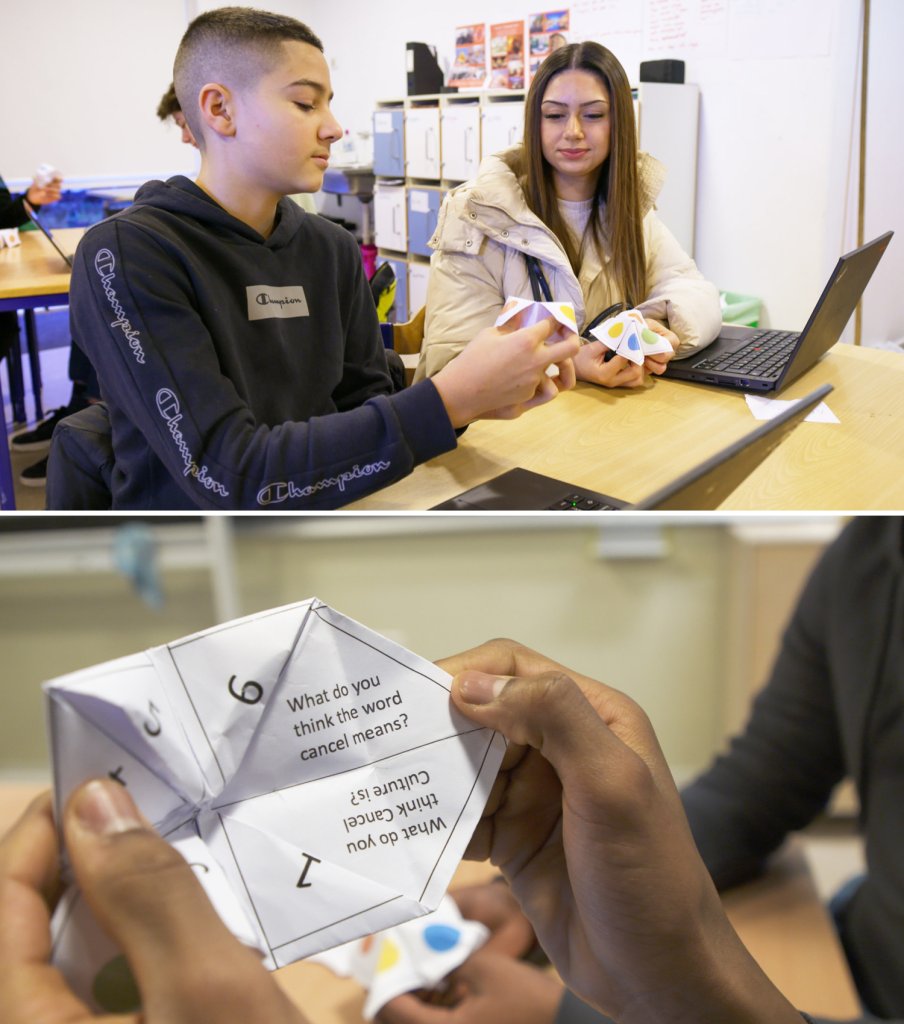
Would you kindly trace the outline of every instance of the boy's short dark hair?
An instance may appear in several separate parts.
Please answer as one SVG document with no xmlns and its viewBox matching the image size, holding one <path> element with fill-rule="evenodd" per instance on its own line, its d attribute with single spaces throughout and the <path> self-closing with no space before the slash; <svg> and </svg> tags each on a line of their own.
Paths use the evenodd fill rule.
<svg viewBox="0 0 904 1024">
<path fill-rule="evenodd" d="M 174 114 L 181 111 L 181 106 L 175 91 L 174 83 L 171 83 L 167 90 L 161 98 L 156 111 L 157 117 L 164 122 Z"/>
<path fill-rule="evenodd" d="M 203 142 L 197 100 L 202 85 L 209 81 L 218 79 L 223 68 L 228 67 L 232 77 L 248 83 L 256 79 L 263 67 L 282 43 L 289 41 L 303 42 L 323 51 L 323 44 L 307 25 L 288 16 L 246 7 L 224 7 L 202 13 L 191 22 L 182 38 L 174 63 L 174 87 L 181 109 L 198 144 L 203 147 Z"/>
</svg>

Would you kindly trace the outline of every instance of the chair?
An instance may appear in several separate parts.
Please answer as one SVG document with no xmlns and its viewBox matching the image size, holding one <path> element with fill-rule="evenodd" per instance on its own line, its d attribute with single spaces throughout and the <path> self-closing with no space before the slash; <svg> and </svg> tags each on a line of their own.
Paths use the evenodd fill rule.
<svg viewBox="0 0 904 1024">
<path fill-rule="evenodd" d="M 390 263 L 384 261 L 377 269 L 369 280 L 370 289 L 377 310 L 378 320 L 382 322 L 387 321 L 395 300 L 397 282 L 395 273 Z"/>
<path fill-rule="evenodd" d="M 405 385 L 411 385 L 418 362 L 424 334 L 425 306 L 421 308 L 408 322 L 388 325 L 381 324 L 385 345 L 397 354 L 404 368 Z"/>
<path fill-rule="evenodd" d="M 51 510 L 65 510 L 82 511 L 109 510 L 112 506 L 111 477 L 114 464 L 111 427 L 107 408 L 104 403 L 95 403 L 61 420 L 56 426 L 52 436 L 48 463 L 46 493 L 46 509 Z"/>
</svg>

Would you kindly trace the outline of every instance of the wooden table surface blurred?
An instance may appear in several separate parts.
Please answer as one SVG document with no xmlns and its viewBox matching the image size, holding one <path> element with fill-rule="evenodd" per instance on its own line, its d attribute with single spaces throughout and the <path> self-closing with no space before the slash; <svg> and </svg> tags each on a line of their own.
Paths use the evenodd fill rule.
<svg viewBox="0 0 904 1024">
<path fill-rule="evenodd" d="M 790 842 L 764 878 L 727 893 L 723 901 L 733 925 L 765 972 L 794 1005 L 813 1014 L 845 1019 L 859 1015 L 855 991 L 842 952 L 826 910 L 819 899 L 799 842 Z M 335 977 L 326 967 L 300 962 L 276 972 L 276 979 L 303 1009 L 310 1024 L 360 1024 L 364 993 L 356 982 Z M 0 786 L 0 836 L 6 831 L 32 798 L 46 786 L 3 782 Z M 496 874 L 488 863 L 463 862 L 452 885 L 473 884 Z"/>
</svg>

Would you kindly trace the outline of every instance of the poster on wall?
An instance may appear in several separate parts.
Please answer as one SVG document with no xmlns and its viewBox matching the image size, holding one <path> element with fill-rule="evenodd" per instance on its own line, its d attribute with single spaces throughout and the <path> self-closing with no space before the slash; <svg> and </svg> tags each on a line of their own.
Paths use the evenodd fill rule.
<svg viewBox="0 0 904 1024">
<path fill-rule="evenodd" d="M 542 62 L 549 53 L 569 42 L 569 9 L 532 14 L 529 20 L 529 74 L 528 81 L 533 77 Z"/>
<path fill-rule="evenodd" d="M 484 88 L 487 76 L 486 57 L 485 24 L 456 27 L 455 59 L 447 81 L 447 85 L 462 88 Z"/>
<path fill-rule="evenodd" d="M 490 88 L 499 89 L 523 89 L 525 85 L 524 32 L 525 24 L 523 20 L 490 25 L 490 57 L 491 61 Z"/>
</svg>

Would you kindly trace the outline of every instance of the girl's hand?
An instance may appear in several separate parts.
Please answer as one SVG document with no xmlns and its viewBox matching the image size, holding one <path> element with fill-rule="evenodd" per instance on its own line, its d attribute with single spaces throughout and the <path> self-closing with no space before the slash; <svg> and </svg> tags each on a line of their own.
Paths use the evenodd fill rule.
<svg viewBox="0 0 904 1024">
<path fill-rule="evenodd" d="M 582 346 L 573 361 L 577 378 L 605 387 L 613 388 L 622 387 L 630 388 L 642 386 L 644 381 L 644 368 L 621 356 L 615 355 L 607 361 L 604 356 L 611 351 L 602 342 L 594 341 Z"/>
</svg>

